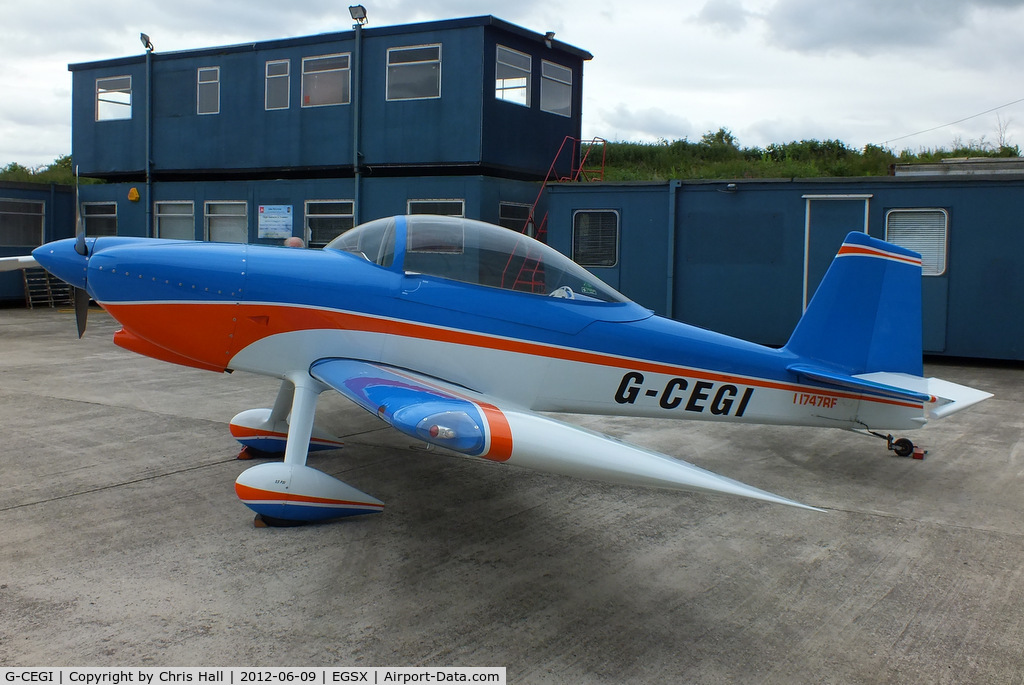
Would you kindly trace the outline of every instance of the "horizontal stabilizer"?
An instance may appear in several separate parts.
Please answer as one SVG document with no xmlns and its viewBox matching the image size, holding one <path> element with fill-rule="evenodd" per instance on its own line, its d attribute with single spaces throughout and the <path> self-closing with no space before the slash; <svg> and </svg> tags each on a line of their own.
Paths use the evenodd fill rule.
<svg viewBox="0 0 1024 685">
<path fill-rule="evenodd" d="M 939 419 L 967 408 L 993 396 L 991 393 L 937 378 L 926 378 L 900 373 L 876 372 L 857 376 L 859 380 L 891 386 L 898 386 L 910 391 L 929 395 L 933 398 L 931 406 L 927 407 L 927 419 Z"/>
<path fill-rule="evenodd" d="M 831 386 L 895 399 L 926 403 L 935 402 L 936 398 L 929 394 L 883 382 L 869 379 L 864 375 L 853 376 L 805 364 L 794 364 L 787 367 L 788 370 L 802 376 Z M 900 374 L 880 374 L 884 376 L 897 376 L 911 378 L 916 377 Z"/>
<path fill-rule="evenodd" d="M 927 419 L 939 419 L 969 407 L 991 397 L 990 393 L 936 378 L 926 378 L 905 373 L 884 372 L 850 375 L 806 364 L 793 364 L 786 368 L 804 378 L 839 389 L 848 390 L 892 399 L 923 403 Z"/>
</svg>

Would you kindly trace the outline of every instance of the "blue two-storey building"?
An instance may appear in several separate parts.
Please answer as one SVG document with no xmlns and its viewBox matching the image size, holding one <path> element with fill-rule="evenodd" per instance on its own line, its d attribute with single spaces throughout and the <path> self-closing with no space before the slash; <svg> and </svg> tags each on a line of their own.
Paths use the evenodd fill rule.
<svg viewBox="0 0 1024 685">
<path fill-rule="evenodd" d="M 564 139 L 580 137 L 583 65 L 590 53 L 489 16 L 379 28 L 354 27 L 350 31 L 170 53 L 153 51 L 133 57 L 70 65 L 73 78 L 73 158 L 81 173 L 107 182 L 80 190 L 87 234 L 110 233 L 218 241 L 271 242 L 292 234 L 319 246 L 358 222 L 390 214 L 426 212 L 469 216 L 522 229 L 538 196 L 538 181 L 544 179 Z M 568 155 L 559 164 L 572 165 Z"/>
</svg>

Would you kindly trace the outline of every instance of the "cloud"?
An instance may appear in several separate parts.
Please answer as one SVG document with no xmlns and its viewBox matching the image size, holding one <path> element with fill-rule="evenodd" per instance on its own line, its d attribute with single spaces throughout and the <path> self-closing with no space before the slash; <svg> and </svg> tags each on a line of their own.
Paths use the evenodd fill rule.
<svg viewBox="0 0 1024 685">
<path fill-rule="evenodd" d="M 847 52 L 863 56 L 889 52 L 904 52 L 922 49 L 939 50 L 950 47 L 950 41 L 966 34 L 997 30 L 1001 22 L 1011 20 L 1007 13 L 1020 12 L 1024 5 L 1021 0 L 861 0 L 832 0 L 826 3 L 815 0 L 777 0 L 763 15 L 770 42 L 786 49 L 802 52 Z"/>
<path fill-rule="evenodd" d="M 698 23 L 711 26 L 733 32 L 744 29 L 747 25 L 749 18 L 755 15 L 745 7 L 740 0 L 716 0 L 705 4 L 694 18 Z"/>
<path fill-rule="evenodd" d="M 694 137 L 694 126 L 687 118 L 657 107 L 631 108 L 621 103 L 614 107 L 598 109 L 597 120 L 594 124 L 588 123 L 585 128 L 608 132 L 600 135 L 617 140 L 641 141 L 672 140 Z"/>
</svg>

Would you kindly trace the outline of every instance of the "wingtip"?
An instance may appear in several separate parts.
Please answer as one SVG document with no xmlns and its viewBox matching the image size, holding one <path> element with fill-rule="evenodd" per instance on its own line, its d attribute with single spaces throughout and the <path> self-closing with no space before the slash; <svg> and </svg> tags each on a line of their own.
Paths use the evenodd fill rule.
<svg viewBox="0 0 1024 685">
<path fill-rule="evenodd" d="M 818 512 L 827 512 L 828 510 L 799 502 L 785 497 L 734 481 L 725 477 L 720 477 L 724 479 L 743 486 L 740 490 L 724 489 L 717 489 L 712 491 L 736 495 L 745 497 L 774 504 L 780 504 L 800 509 Z"/>
<path fill-rule="evenodd" d="M 33 256 L 16 256 L 14 257 L 8 257 L 0 258 L 0 272 L 21 270 L 22 269 L 36 268 L 40 266 Z"/>
<path fill-rule="evenodd" d="M 830 510 L 805 504 L 791 500 L 784 500 L 779 503 L 794 507 L 819 513 L 826 513 Z"/>
</svg>

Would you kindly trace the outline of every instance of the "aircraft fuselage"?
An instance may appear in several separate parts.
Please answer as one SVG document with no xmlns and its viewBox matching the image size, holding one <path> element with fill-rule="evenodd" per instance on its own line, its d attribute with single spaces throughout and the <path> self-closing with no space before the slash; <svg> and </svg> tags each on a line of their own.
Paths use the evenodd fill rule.
<svg viewBox="0 0 1024 685">
<path fill-rule="evenodd" d="M 856 428 L 861 427 L 918 428 L 922 425 L 923 403 L 822 387 L 800 381 L 786 367 L 796 360 L 790 354 L 659 317 L 634 303 L 565 299 L 453 281 L 435 276 L 385 268 L 349 252 L 122 238 L 98 238 L 86 268 L 89 293 L 125 328 L 114 339 L 122 347 L 164 360 L 211 370 L 239 370 L 282 377 L 297 365 L 326 357 L 344 357 L 409 368 L 485 394 L 499 396 L 526 410 Z M 58 243 L 53 250 L 72 246 Z"/>
</svg>

